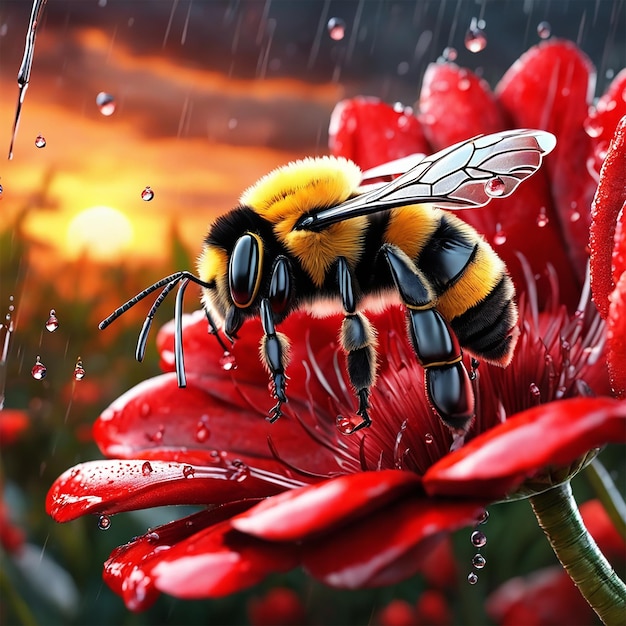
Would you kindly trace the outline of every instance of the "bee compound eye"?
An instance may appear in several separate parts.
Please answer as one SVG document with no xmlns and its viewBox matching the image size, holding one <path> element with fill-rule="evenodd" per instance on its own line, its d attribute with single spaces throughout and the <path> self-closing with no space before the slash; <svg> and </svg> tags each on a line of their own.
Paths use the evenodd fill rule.
<svg viewBox="0 0 626 626">
<path fill-rule="evenodd" d="M 262 259 L 262 242 L 258 236 L 247 232 L 237 240 L 229 261 L 229 285 L 232 299 L 235 305 L 240 308 L 248 307 L 256 296 L 260 283 Z"/>
</svg>

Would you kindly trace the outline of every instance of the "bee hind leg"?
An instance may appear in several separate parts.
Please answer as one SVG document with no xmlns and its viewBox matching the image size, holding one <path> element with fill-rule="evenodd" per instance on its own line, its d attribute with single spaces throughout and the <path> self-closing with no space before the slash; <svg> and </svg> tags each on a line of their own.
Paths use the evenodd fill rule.
<svg viewBox="0 0 626 626">
<path fill-rule="evenodd" d="M 369 391 L 375 381 L 376 373 L 376 334 L 369 320 L 361 313 L 356 312 L 356 299 L 355 288 L 356 282 L 344 258 L 338 258 L 337 279 L 345 315 L 342 325 L 340 337 L 342 348 L 346 354 L 347 370 L 351 384 L 355 391 L 358 399 L 358 408 L 355 414 L 361 419 L 357 421 L 351 420 L 353 426 L 348 434 L 370 426 L 371 422 L 368 411 L 369 407 Z"/>
</svg>

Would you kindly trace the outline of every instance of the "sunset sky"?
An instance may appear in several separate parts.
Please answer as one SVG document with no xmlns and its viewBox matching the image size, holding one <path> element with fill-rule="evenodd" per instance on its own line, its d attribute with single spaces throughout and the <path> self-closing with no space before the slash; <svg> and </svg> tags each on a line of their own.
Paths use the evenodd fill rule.
<svg viewBox="0 0 626 626">
<path fill-rule="evenodd" d="M 11 218 L 25 203 L 33 207 L 26 221 L 27 231 L 40 242 L 52 243 L 52 255 L 64 259 L 88 250 L 96 258 L 161 258 L 164 252 L 160 246 L 174 221 L 191 251 L 198 248 L 209 221 L 234 206 L 241 191 L 269 170 L 294 158 L 327 152 L 328 118 L 337 100 L 361 93 L 412 105 L 424 70 L 450 44 L 459 50 L 458 63 L 478 69 L 493 83 L 524 50 L 538 41 L 537 24 L 550 17 L 553 35 L 577 39 L 599 68 L 598 90 L 604 89 L 612 68 L 624 67 L 626 21 L 624 3 L 592 2 L 541 2 L 397 2 L 304 0 L 300 2 L 251 0 L 241 2 L 188 0 L 48 0 L 38 31 L 33 69 L 11 162 L 7 158 L 17 94 L 16 76 L 22 56 L 31 3 L 27 0 L 5 0 L 0 6 L 0 181 L 3 188 L 0 214 Z M 472 17 L 483 16 L 489 41 L 486 50 L 475 55 L 463 49 L 463 37 Z M 115 97 L 116 111 L 108 117 L 99 113 L 95 96 L 104 90 Z M 332 16 L 344 20 L 346 36 L 338 42 L 330 37 L 325 24 Z M 147 185 L 155 192 L 153 201 L 142 201 L 141 192 Z M 47 207 L 35 197 L 47 182 Z M 45 136 L 46 147 L 35 147 L 36 136 Z"/>
</svg>

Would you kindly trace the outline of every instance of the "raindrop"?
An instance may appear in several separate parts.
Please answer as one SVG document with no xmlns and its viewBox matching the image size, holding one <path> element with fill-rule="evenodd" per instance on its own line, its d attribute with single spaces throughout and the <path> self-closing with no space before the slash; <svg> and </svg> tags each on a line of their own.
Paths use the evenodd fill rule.
<svg viewBox="0 0 626 626">
<path fill-rule="evenodd" d="M 548 39 L 551 35 L 551 26 L 549 22 L 545 21 L 541 21 L 537 27 L 537 32 L 538 36 L 542 39 Z"/>
<path fill-rule="evenodd" d="M 495 176 L 486 181 L 484 188 L 487 195 L 491 197 L 501 197 L 505 193 L 506 189 L 506 185 L 504 181 L 499 176 Z"/>
<path fill-rule="evenodd" d="M 219 361 L 220 365 L 224 371 L 228 371 L 233 370 L 237 367 L 235 358 L 233 354 L 227 351 L 225 351 Z"/>
<path fill-rule="evenodd" d="M 507 242 L 507 237 L 500 225 L 499 222 L 496 226 L 496 231 L 493 238 L 494 245 L 502 245 Z"/>
<path fill-rule="evenodd" d="M 471 585 L 475 585 L 478 581 L 478 576 L 475 572 L 471 572 L 467 577 L 468 583 Z"/>
<path fill-rule="evenodd" d="M 472 560 L 472 565 L 477 569 L 483 569 L 486 564 L 486 559 L 480 553 L 476 553 L 478 554 L 475 554 Z"/>
<path fill-rule="evenodd" d="M 333 17 L 329 19 L 327 24 L 327 28 L 330 38 L 336 41 L 339 41 L 343 39 L 345 35 L 346 27 L 345 22 L 341 18 Z"/>
<path fill-rule="evenodd" d="M 35 142 L 35 146 L 38 148 L 44 148 L 46 145 L 46 139 L 40 134 L 36 137 Z"/>
<path fill-rule="evenodd" d="M 487 38 L 483 29 L 485 28 L 485 24 L 484 20 L 477 20 L 476 18 L 472 18 L 470 25 L 465 35 L 465 41 L 464 39 L 465 46 L 469 51 L 474 53 L 482 51 L 487 46 Z"/>
<path fill-rule="evenodd" d="M 152 473 L 153 469 L 149 461 L 145 461 L 142 466 L 142 473 L 145 477 L 146 476 L 150 475 Z"/>
<path fill-rule="evenodd" d="M 457 50 L 453 47 L 447 47 L 443 50 L 442 55 L 443 61 L 447 61 L 451 62 L 455 61 L 458 55 L 458 54 Z"/>
<path fill-rule="evenodd" d="M 100 92 L 96 97 L 96 103 L 99 109 L 100 113 L 104 116 L 110 116 L 114 113 L 116 108 L 116 104 L 114 96 L 106 92 Z"/>
<path fill-rule="evenodd" d="M 45 325 L 46 329 L 47 330 L 52 333 L 58 329 L 59 325 L 58 318 L 57 320 L 55 309 L 50 309 L 49 317 Z"/>
<path fill-rule="evenodd" d="M 41 361 L 39 356 L 36 357 L 36 362 L 31 371 L 32 377 L 37 380 L 41 380 L 45 377 L 47 373 L 47 369 L 45 365 Z"/>
<path fill-rule="evenodd" d="M 545 211 L 545 207 L 541 207 L 539 215 L 537 217 L 536 222 L 538 227 L 542 228 L 546 226 L 549 222 L 549 219 Z"/>
<path fill-rule="evenodd" d="M 75 380 L 79 381 L 83 379 L 86 373 L 83 364 L 82 360 L 79 356 L 78 358 L 75 365 L 75 366 L 73 375 Z"/>
<path fill-rule="evenodd" d="M 432 444 L 434 440 L 434 438 L 432 434 L 430 433 L 426 433 L 424 437 L 426 443 L 428 444 Z"/>
<path fill-rule="evenodd" d="M 191 478 L 193 477 L 195 473 L 195 469 L 190 465 L 185 465 L 183 468 L 183 474 L 185 478 Z"/>
<path fill-rule="evenodd" d="M 111 518 L 107 515 L 101 515 L 98 520 L 97 524 L 99 529 L 102 530 L 108 530 L 111 526 Z"/>
<path fill-rule="evenodd" d="M 485 546 L 487 542 L 487 537 L 483 532 L 478 530 L 474 530 L 471 535 L 470 540 L 472 544 L 476 547 L 480 548 Z"/>
<path fill-rule="evenodd" d="M 141 193 L 141 196 L 142 200 L 147 202 L 152 200 L 154 197 L 154 193 L 150 186 L 146 186 Z"/>
</svg>

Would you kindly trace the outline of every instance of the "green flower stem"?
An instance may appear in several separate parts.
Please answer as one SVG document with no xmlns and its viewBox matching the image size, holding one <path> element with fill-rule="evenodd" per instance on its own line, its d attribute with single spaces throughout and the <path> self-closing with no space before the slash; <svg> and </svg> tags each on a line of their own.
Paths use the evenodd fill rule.
<svg viewBox="0 0 626 626">
<path fill-rule="evenodd" d="M 569 481 L 534 496 L 530 500 L 533 510 L 557 557 L 588 603 L 607 626 L 623 626 L 626 613 L 626 587 L 616 574 L 585 527 L 575 502 Z"/>
<path fill-rule="evenodd" d="M 585 475 L 608 514 L 615 527 L 626 542 L 626 504 L 623 498 L 603 464 L 596 457 L 585 469 Z"/>
</svg>

